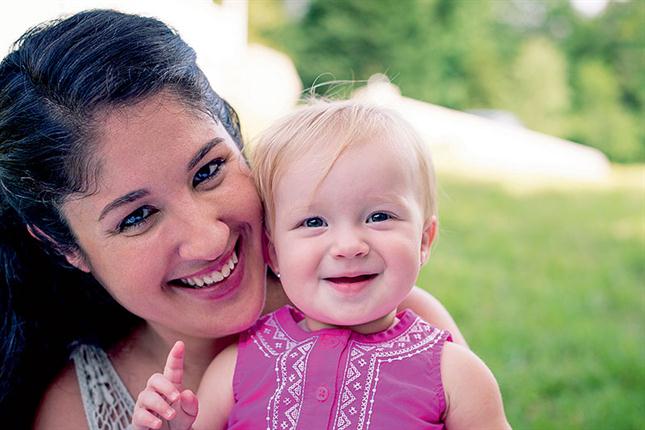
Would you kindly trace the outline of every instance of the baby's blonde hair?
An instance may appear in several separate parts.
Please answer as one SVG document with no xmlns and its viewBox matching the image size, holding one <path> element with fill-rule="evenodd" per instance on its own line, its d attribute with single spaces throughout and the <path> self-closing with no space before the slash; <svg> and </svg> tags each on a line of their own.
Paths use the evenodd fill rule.
<svg viewBox="0 0 645 430">
<path fill-rule="evenodd" d="M 252 150 L 251 159 L 253 175 L 257 188 L 264 203 L 266 228 L 270 231 L 274 227 L 275 201 L 274 197 L 278 182 L 290 164 L 307 154 L 314 154 L 323 161 L 326 168 L 321 177 L 325 177 L 345 150 L 359 144 L 369 144 L 370 139 L 388 142 L 394 146 L 403 157 L 395 162 L 407 160 L 410 168 L 416 170 L 420 194 L 420 204 L 427 220 L 437 212 L 434 170 L 429 149 L 409 123 L 395 112 L 389 109 L 354 101 L 332 101 L 316 100 L 303 107 L 298 109 L 279 120 L 260 135 Z"/>
</svg>

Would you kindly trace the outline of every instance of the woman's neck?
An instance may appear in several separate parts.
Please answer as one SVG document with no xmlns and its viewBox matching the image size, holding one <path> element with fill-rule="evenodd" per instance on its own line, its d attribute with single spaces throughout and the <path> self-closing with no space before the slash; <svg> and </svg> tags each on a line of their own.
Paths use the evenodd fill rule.
<svg viewBox="0 0 645 430">
<path fill-rule="evenodd" d="M 184 363 L 184 387 L 196 390 L 207 367 L 218 353 L 236 340 L 238 336 L 231 336 L 214 339 L 188 337 L 177 333 L 171 333 L 166 330 L 157 329 L 154 324 L 146 323 L 134 330 L 128 338 L 113 348 L 111 352 L 115 361 L 133 361 L 138 360 L 140 364 L 152 369 L 152 373 L 163 371 L 168 353 L 177 340 L 182 340 L 186 347 Z M 133 365 L 125 365 L 130 369 Z"/>
</svg>

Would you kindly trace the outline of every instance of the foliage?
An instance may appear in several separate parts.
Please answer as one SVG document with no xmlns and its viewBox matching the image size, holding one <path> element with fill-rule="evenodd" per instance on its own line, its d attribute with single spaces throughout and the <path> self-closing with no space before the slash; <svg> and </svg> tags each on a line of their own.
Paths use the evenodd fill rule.
<svg viewBox="0 0 645 430">
<path fill-rule="evenodd" d="M 578 69 L 578 86 L 579 108 L 573 116 L 573 120 L 577 121 L 578 127 L 572 127 L 575 132 L 574 139 L 588 142 L 608 154 L 618 161 L 629 161 L 635 159 L 643 159 L 645 148 L 637 144 L 639 138 L 636 118 L 619 101 L 621 95 L 619 85 L 610 68 L 597 61 L 583 61 Z"/>
<path fill-rule="evenodd" d="M 566 133 L 566 126 L 563 122 L 570 108 L 570 93 L 567 80 L 567 70 L 566 57 L 546 38 L 530 38 L 523 43 L 513 65 L 512 72 L 512 78 L 515 96 L 509 104 L 509 108 L 522 118 L 528 127 L 551 134 L 560 135 Z M 540 92 L 535 90 L 541 88 Z"/>
<path fill-rule="evenodd" d="M 306 87 L 328 80 L 364 81 L 375 73 L 386 73 L 401 89 L 403 95 L 458 109 L 488 108 L 514 111 L 530 128 L 572 139 L 602 149 L 613 161 L 645 161 L 645 128 L 642 124 L 645 113 L 645 5 L 639 0 L 611 2 L 604 13 L 592 19 L 582 17 L 573 11 L 567 0 L 401 0 L 397 1 L 313 0 L 306 2 L 284 2 L 277 0 L 250 1 L 251 38 L 271 44 L 291 54 Z M 290 13 L 289 5 L 300 4 L 299 13 Z M 321 84 L 316 90 L 324 92 L 330 88 Z"/>
</svg>

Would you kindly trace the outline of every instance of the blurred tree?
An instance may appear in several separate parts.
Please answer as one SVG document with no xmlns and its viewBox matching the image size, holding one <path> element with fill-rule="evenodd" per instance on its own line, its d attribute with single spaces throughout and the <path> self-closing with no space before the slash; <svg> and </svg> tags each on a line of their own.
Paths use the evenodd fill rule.
<svg viewBox="0 0 645 430">
<path fill-rule="evenodd" d="M 645 4 L 641 1 L 613 1 L 603 14 L 592 20 L 579 20 L 562 45 L 570 58 L 575 60 L 571 80 L 575 95 L 570 138 L 603 150 L 612 160 L 626 162 L 645 161 L 645 56 Z"/>
<path fill-rule="evenodd" d="M 564 135 L 567 131 L 566 117 L 570 108 L 570 92 L 568 81 L 566 58 L 547 38 L 530 38 L 522 46 L 513 66 L 513 100 L 510 104 L 510 109 L 517 113 L 528 127 L 555 135 Z"/>
<path fill-rule="evenodd" d="M 273 38 L 292 55 L 306 87 L 327 80 L 345 80 L 360 81 L 368 79 L 373 73 L 386 73 L 401 89 L 403 94 L 456 108 L 464 108 L 472 106 L 489 107 L 499 105 L 507 92 L 507 79 L 499 79 L 504 72 L 498 53 L 498 47 L 491 33 L 492 10 L 490 1 L 418 0 L 402 0 L 397 2 L 312 0 L 306 13 L 301 19 L 272 33 Z M 322 92 L 328 88 L 321 86 Z"/>
<path fill-rule="evenodd" d="M 249 23 L 248 30 L 248 35 L 249 43 L 257 43 L 274 47 L 280 49 L 282 44 L 277 44 L 271 37 L 267 37 L 267 34 L 276 29 L 287 25 L 287 16 L 281 0 L 269 0 L 255 1 L 251 0 L 249 3 L 248 16 Z"/>
<path fill-rule="evenodd" d="M 600 148 L 616 161 L 645 161 L 645 130 L 642 119 L 645 115 L 645 3 L 641 0 L 612 0 L 604 13 L 592 19 L 582 17 L 573 10 L 568 0 L 418 0 L 381 1 L 373 0 L 312 0 L 297 2 L 263 0 L 250 2 L 250 38 L 271 44 L 291 55 L 306 87 L 315 86 L 317 92 L 327 93 L 338 88 L 319 84 L 326 81 L 340 80 L 363 81 L 375 73 L 385 73 L 400 87 L 403 95 L 458 109 L 486 108 L 512 110 L 532 129 L 569 138 Z M 602 123 L 606 125 L 602 133 L 592 131 Z"/>
<path fill-rule="evenodd" d="M 597 60 L 583 62 L 578 69 L 578 88 L 579 108 L 573 117 L 573 139 L 593 146 L 601 150 L 614 160 L 619 161 L 634 161 L 643 158 L 643 147 L 639 143 L 639 138 L 636 118 L 620 104 L 620 88 L 613 73 L 609 67 Z"/>
</svg>

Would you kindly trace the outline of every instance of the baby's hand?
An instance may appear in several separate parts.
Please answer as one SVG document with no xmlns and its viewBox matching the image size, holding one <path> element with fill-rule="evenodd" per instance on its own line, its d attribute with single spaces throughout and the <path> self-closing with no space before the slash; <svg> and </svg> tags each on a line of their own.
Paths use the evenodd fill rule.
<svg viewBox="0 0 645 430">
<path fill-rule="evenodd" d="M 132 416 L 132 430 L 164 429 L 171 430 L 189 430 L 196 419 L 198 408 L 197 398 L 191 390 L 183 390 L 183 372 L 184 346 L 183 342 L 177 341 L 169 353 L 163 373 L 156 373 L 150 377 L 145 388 L 138 396 Z"/>
</svg>

